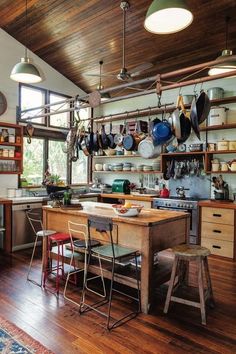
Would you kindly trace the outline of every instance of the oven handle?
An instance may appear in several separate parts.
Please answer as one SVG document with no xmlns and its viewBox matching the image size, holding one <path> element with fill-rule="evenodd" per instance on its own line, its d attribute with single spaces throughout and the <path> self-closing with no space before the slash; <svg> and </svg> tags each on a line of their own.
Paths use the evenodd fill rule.
<svg viewBox="0 0 236 354">
<path fill-rule="evenodd" d="M 184 209 L 177 208 L 167 207 L 158 207 L 159 210 L 171 210 L 175 211 L 188 212 L 188 213 L 191 211 Z"/>
</svg>

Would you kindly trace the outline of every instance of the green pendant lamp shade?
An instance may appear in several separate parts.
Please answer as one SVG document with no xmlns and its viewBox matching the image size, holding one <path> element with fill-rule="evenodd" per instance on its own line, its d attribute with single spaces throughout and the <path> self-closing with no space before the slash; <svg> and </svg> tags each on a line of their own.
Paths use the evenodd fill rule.
<svg viewBox="0 0 236 354">
<path fill-rule="evenodd" d="M 225 49 L 224 51 L 223 49 L 221 56 L 219 56 L 216 60 L 216 64 L 208 71 L 208 75 L 212 76 L 215 75 L 227 73 L 231 71 L 236 71 L 236 62 L 235 55 L 233 58 L 232 52 L 231 50 Z"/>
<path fill-rule="evenodd" d="M 175 33 L 184 29 L 192 23 L 193 19 L 193 15 L 186 5 L 183 0 L 154 0 L 147 11 L 146 18 L 144 22 L 144 26 L 147 31 L 157 34 L 168 34 Z"/>
<path fill-rule="evenodd" d="M 36 83 L 42 81 L 42 79 L 39 72 L 37 68 L 32 64 L 27 56 L 23 57 L 25 58 L 21 58 L 21 62 L 17 63 L 13 68 L 11 72 L 10 78 L 15 81 L 25 83 Z"/>
</svg>

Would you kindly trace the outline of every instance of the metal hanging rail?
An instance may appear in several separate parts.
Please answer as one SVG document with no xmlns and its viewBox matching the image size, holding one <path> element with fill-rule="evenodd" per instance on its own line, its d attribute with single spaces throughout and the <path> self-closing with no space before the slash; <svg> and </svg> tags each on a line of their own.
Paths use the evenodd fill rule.
<svg viewBox="0 0 236 354">
<path fill-rule="evenodd" d="M 101 95 L 103 93 L 112 92 L 124 89 L 133 86 L 146 83 L 154 83 L 158 80 L 163 81 L 170 78 L 175 77 L 197 71 L 206 69 L 216 64 L 215 60 L 204 63 L 173 71 L 168 73 L 160 74 L 156 76 L 126 83 L 116 86 L 104 89 L 100 91 Z M 69 112 L 81 109 L 75 106 L 76 102 L 81 101 L 82 103 L 81 108 L 91 107 L 87 101 L 89 94 L 82 96 L 78 96 L 58 102 L 40 106 L 25 110 L 21 110 L 20 114 L 23 114 L 37 110 L 43 109 L 47 109 L 53 106 L 61 104 L 71 103 L 74 106 L 64 110 L 53 112 L 48 112 L 41 114 L 25 118 L 25 121 L 43 117 L 57 114 L 62 113 Z M 236 75 L 236 70 L 231 72 L 212 76 L 207 76 L 200 78 L 196 79 L 186 80 L 172 83 L 168 85 L 162 86 L 161 90 L 163 91 L 172 89 L 176 88 L 180 88 L 184 86 L 196 84 L 209 81 L 228 77 Z M 110 98 L 106 102 L 102 102 L 99 104 L 103 104 L 142 96 L 151 94 L 156 93 L 156 89 L 152 89 L 136 92 L 131 94 Z M 236 56 L 235 55 L 230 58 L 236 60 Z M 220 63 L 223 63 L 227 58 L 225 60 L 221 60 Z M 107 117 L 104 117 L 99 119 L 104 119 Z M 106 118 L 109 119 L 110 115 Z M 93 119 L 96 120 L 100 118 Z M 216 63 L 219 64 L 219 61 Z"/>
</svg>

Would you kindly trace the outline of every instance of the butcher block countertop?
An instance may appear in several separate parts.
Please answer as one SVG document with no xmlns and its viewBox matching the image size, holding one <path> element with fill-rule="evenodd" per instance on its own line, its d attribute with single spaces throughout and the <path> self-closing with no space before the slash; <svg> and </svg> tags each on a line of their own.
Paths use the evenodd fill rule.
<svg viewBox="0 0 236 354">
<path fill-rule="evenodd" d="M 205 200 L 203 201 L 199 201 L 199 206 L 202 207 L 222 208 L 229 209 L 235 209 L 236 211 L 236 203 L 231 202 L 233 201 L 219 200 Z"/>
<path fill-rule="evenodd" d="M 154 197 L 159 197 L 156 195 L 148 194 L 138 195 L 140 194 L 134 195 L 130 194 L 114 193 L 109 193 L 111 194 L 106 193 L 102 193 L 101 196 L 101 198 L 107 198 L 120 199 L 140 201 L 148 201 L 152 202 Z"/>
<path fill-rule="evenodd" d="M 144 226 L 152 226 L 158 224 L 165 223 L 168 221 L 172 221 L 185 218 L 189 218 L 188 214 L 184 212 L 163 210 L 147 209 L 142 209 L 139 215 L 135 217 L 121 217 L 115 214 L 114 210 L 112 208 L 111 204 L 94 202 L 88 202 L 82 202 L 83 210 L 68 209 L 68 210 L 63 209 L 59 208 L 53 208 L 50 206 L 43 206 L 43 210 L 44 209 L 50 212 L 61 214 L 80 215 L 94 215 L 112 218 L 113 222 L 119 222 Z"/>
</svg>

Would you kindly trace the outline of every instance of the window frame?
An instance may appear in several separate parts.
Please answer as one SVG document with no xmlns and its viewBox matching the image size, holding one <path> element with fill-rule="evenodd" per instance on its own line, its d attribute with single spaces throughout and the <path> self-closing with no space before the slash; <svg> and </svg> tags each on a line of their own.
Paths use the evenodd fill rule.
<svg viewBox="0 0 236 354">
<path fill-rule="evenodd" d="M 44 159 L 43 163 L 44 167 L 44 171 L 46 170 L 49 151 L 49 140 L 61 141 L 65 141 L 66 135 L 70 128 L 53 126 L 54 125 L 50 125 L 50 116 L 45 115 L 45 124 L 34 123 L 32 119 L 32 124 L 36 126 L 34 132 L 33 138 L 43 138 L 45 147 L 44 152 Z M 40 90 L 45 93 L 45 104 L 49 104 L 49 97 L 50 93 L 66 98 L 72 98 L 70 96 L 56 92 L 52 90 L 48 90 L 43 88 L 27 84 L 20 83 L 18 88 L 19 92 L 19 102 L 17 118 L 17 123 L 22 123 L 26 125 L 28 122 L 21 118 L 20 114 L 21 110 L 21 88 L 22 86 Z M 67 181 L 68 185 L 73 186 L 84 186 L 90 184 L 92 179 L 92 173 L 91 169 L 92 165 L 92 159 L 89 155 L 87 165 L 87 182 L 83 183 L 78 183 L 72 184 L 72 166 L 73 162 L 69 160 L 67 155 Z M 72 110 L 70 113 L 70 125 L 72 124 L 74 116 L 74 112 Z M 89 117 L 92 118 L 93 116 L 93 109 L 90 109 L 89 113 Z M 23 188 L 35 188 L 42 186 L 33 185 Z M 24 129 L 23 137 L 27 137 L 26 130 Z M 19 175 L 18 180 L 18 184 L 20 187 L 20 179 L 21 175 Z M 45 107 L 45 114 L 48 113 L 49 109 Z"/>
</svg>

